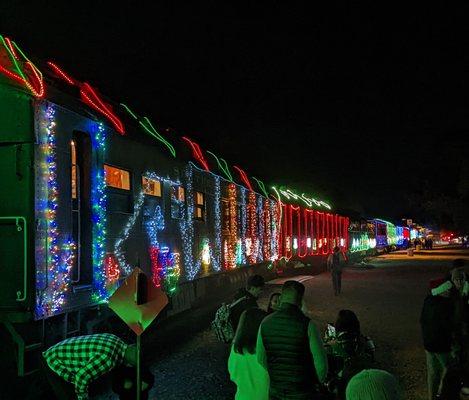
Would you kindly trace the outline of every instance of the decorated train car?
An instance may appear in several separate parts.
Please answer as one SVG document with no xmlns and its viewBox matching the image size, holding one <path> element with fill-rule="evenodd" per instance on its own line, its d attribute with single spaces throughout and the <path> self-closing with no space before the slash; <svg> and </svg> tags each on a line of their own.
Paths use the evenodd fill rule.
<svg viewBox="0 0 469 400">
<path fill-rule="evenodd" d="M 106 100 L 90 83 L 80 81 L 55 63 L 33 63 L 13 40 L 0 36 L 0 161 L 3 176 L 0 197 L 0 252 L 1 256 L 0 317 L 18 347 L 18 374 L 25 375 L 24 352 L 41 348 L 48 331 L 63 337 L 85 331 L 92 332 L 95 314 L 89 310 L 102 310 L 112 294 L 137 265 L 169 295 L 170 303 L 165 312 L 174 314 L 187 309 L 216 288 L 227 289 L 236 273 L 249 267 L 274 269 L 279 261 L 325 257 L 336 246 L 348 249 L 348 218 L 334 213 L 330 204 L 318 199 L 283 188 L 267 189 L 263 182 L 212 153 L 203 151 L 197 143 L 187 137 L 170 140 L 160 134 L 148 117 L 140 115 L 127 105 Z M 21 332 L 38 332 L 35 344 L 29 344 Z M 242 286 L 242 279 L 233 283 Z"/>
</svg>

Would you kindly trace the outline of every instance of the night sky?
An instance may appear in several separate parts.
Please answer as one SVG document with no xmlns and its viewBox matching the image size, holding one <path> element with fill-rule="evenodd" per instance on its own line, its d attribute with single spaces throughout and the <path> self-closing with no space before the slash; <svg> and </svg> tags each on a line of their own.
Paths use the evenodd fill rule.
<svg viewBox="0 0 469 400">
<path fill-rule="evenodd" d="M 54 60 L 78 79 L 87 80 L 116 101 L 123 101 L 142 114 L 150 115 L 160 129 L 169 127 L 198 141 L 205 150 L 211 150 L 270 184 L 286 184 L 325 198 L 337 207 L 355 210 L 368 217 L 377 216 L 393 219 L 423 215 L 413 195 L 424 192 L 455 194 L 462 179 L 461 164 L 467 153 L 469 79 L 469 35 L 465 10 L 422 10 L 396 9 L 344 7 L 314 10 L 273 2 L 248 7 L 214 3 L 210 6 L 194 4 L 179 9 L 171 5 L 136 7 L 134 2 L 111 9 L 99 3 L 57 2 L 53 5 L 18 5 L 18 1 L 2 1 L 0 8 L 0 25 L 2 33 L 11 37 L 32 56 L 46 60 Z"/>
</svg>

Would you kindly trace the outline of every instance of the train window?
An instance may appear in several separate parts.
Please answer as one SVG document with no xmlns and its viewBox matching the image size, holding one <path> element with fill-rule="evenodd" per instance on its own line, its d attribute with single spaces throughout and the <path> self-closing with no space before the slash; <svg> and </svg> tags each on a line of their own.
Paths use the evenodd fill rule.
<svg viewBox="0 0 469 400">
<path fill-rule="evenodd" d="M 181 219 L 184 217 L 185 192 L 183 187 L 178 185 L 172 185 L 171 188 L 171 214 L 172 218 Z"/>
<path fill-rule="evenodd" d="M 145 194 L 157 197 L 161 197 L 161 182 L 155 179 L 153 179 L 142 176 L 142 187 Z"/>
<path fill-rule="evenodd" d="M 203 193 L 199 192 L 195 192 L 195 207 L 194 205 L 195 218 L 203 220 L 204 219 L 205 205 L 205 196 Z"/>
<path fill-rule="evenodd" d="M 76 148 L 76 144 L 74 140 L 72 140 L 70 145 L 71 151 L 71 189 L 72 199 L 77 199 L 77 167 Z"/>
<path fill-rule="evenodd" d="M 130 172 L 119 168 L 104 164 L 104 168 L 106 176 L 106 182 L 107 186 L 120 189 L 126 190 L 130 190 Z"/>
</svg>

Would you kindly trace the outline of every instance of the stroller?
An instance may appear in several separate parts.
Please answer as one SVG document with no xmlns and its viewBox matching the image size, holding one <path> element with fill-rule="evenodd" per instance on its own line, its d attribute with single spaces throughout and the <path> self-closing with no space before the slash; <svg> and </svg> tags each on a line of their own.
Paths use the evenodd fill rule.
<svg viewBox="0 0 469 400">
<path fill-rule="evenodd" d="M 364 369 L 370 368 L 374 362 L 375 351 L 375 347 L 372 339 L 355 332 L 337 332 L 333 324 L 329 322 L 324 338 L 324 343 L 328 357 L 329 369 L 329 373 L 326 381 L 326 385 L 330 393 L 333 393 L 338 399 L 345 399 L 345 391 L 348 381 L 357 373 Z"/>
</svg>

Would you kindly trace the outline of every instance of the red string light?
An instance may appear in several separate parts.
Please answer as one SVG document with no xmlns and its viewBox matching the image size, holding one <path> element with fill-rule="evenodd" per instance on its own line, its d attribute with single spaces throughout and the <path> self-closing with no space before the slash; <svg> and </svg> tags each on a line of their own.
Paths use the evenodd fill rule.
<svg viewBox="0 0 469 400">
<path fill-rule="evenodd" d="M 117 116 L 110 110 L 110 106 L 105 104 L 100 98 L 93 88 L 87 83 L 83 83 L 80 88 L 80 92 L 83 101 L 96 110 L 101 113 L 108 118 L 113 125 L 120 134 L 124 134 L 125 132 L 124 126 Z"/>
<path fill-rule="evenodd" d="M 198 161 L 207 172 L 210 172 L 207 161 L 205 159 L 199 145 L 195 142 L 183 135 L 182 139 L 186 141 L 186 142 L 190 144 L 193 154 L 194 158 Z"/>
<path fill-rule="evenodd" d="M 108 254 L 105 259 L 104 266 L 105 264 L 105 270 L 107 278 L 109 281 L 113 282 L 118 280 L 120 275 L 120 271 L 118 262 L 116 258 L 113 254 Z"/>
<path fill-rule="evenodd" d="M 76 85 L 77 85 L 76 81 L 67 74 L 59 67 L 54 63 L 50 61 L 47 62 L 47 63 L 53 70 L 56 74 L 56 75 L 60 77 L 71 85 L 75 86 Z"/>
<path fill-rule="evenodd" d="M 250 191 L 253 191 L 251 184 L 245 172 L 240 168 L 236 166 L 233 166 L 239 173 L 242 180 L 246 186 Z"/>
<path fill-rule="evenodd" d="M 72 78 L 53 62 L 49 61 L 48 64 L 55 74 L 73 86 L 78 86 L 80 89 L 80 95 L 83 102 L 103 115 L 108 119 L 118 132 L 122 135 L 126 132 L 123 124 L 117 116 L 113 112 L 110 105 L 104 102 L 93 88 L 87 83 L 81 83 Z"/>
<path fill-rule="evenodd" d="M 10 50 L 10 51 L 16 60 L 19 60 L 18 55 L 17 55 L 13 45 L 8 37 L 5 37 L 4 39 L 8 46 Z"/>
</svg>

